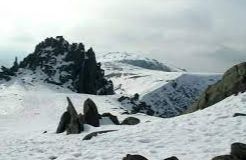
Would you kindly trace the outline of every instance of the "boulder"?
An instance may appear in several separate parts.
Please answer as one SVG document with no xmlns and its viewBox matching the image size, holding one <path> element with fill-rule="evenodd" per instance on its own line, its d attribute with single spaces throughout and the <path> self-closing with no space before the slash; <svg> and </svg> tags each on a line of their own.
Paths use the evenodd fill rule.
<svg viewBox="0 0 246 160">
<path fill-rule="evenodd" d="M 80 120 L 76 110 L 71 101 L 70 98 L 67 97 L 68 104 L 67 111 L 63 113 L 63 115 L 61 117 L 56 133 L 64 133 L 62 132 L 67 131 L 67 134 L 77 134 L 81 133 L 84 129 L 83 124 Z"/>
<path fill-rule="evenodd" d="M 127 156 L 122 159 L 125 160 L 148 160 L 148 159 L 140 155 L 133 155 L 127 154 Z"/>
<path fill-rule="evenodd" d="M 105 133 L 117 131 L 118 130 L 107 130 L 105 131 L 100 131 L 91 133 L 87 135 L 82 139 L 84 140 L 88 140 L 92 139 L 92 138 L 97 136 L 99 134 L 104 134 Z"/>
<path fill-rule="evenodd" d="M 245 160 L 246 160 L 246 144 L 240 143 L 233 143 L 231 146 L 231 155 L 232 155 L 240 159 Z"/>
<path fill-rule="evenodd" d="M 100 125 L 100 120 L 99 122 L 100 116 L 98 112 L 96 104 L 90 99 L 87 99 L 84 103 L 84 119 L 85 123 L 91 125 L 95 127 L 99 127 Z"/>
<path fill-rule="evenodd" d="M 219 81 L 215 84 L 208 87 L 198 100 L 198 101 L 193 104 L 186 113 L 194 112 L 195 111 L 201 109 L 203 109 L 212 105 L 232 95 L 237 94 L 241 92 L 245 92 L 246 90 L 246 61 L 242 63 L 234 66 L 227 71 L 225 73 L 222 78 L 223 79 Z"/>
<path fill-rule="evenodd" d="M 121 124 L 122 125 L 136 125 L 140 123 L 140 120 L 137 118 L 133 117 L 129 117 L 124 120 L 123 121 Z"/>
<path fill-rule="evenodd" d="M 120 125 L 120 123 L 117 117 L 118 116 L 115 116 L 110 113 L 104 113 L 100 116 L 103 117 L 107 117 L 116 125 Z"/>
<path fill-rule="evenodd" d="M 177 157 L 173 156 L 165 159 L 163 160 L 179 160 Z"/>
<path fill-rule="evenodd" d="M 223 156 L 218 156 L 213 158 L 212 160 L 242 160 L 240 159 L 239 159 L 231 155 L 221 155 Z"/>
</svg>

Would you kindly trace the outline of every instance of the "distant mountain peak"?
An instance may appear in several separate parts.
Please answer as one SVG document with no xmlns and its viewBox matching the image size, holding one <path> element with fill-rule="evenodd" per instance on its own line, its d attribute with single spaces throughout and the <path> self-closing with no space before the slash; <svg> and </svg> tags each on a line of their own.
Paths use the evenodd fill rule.
<svg viewBox="0 0 246 160">
<path fill-rule="evenodd" d="M 108 52 L 110 53 L 102 54 L 98 54 L 98 59 L 105 63 L 116 62 L 122 63 L 138 67 L 146 69 L 162 71 L 167 72 L 178 72 L 183 71 L 185 70 L 174 67 L 170 65 L 165 64 L 155 59 L 149 58 L 142 55 L 137 54 L 133 53 L 123 52 Z"/>
</svg>

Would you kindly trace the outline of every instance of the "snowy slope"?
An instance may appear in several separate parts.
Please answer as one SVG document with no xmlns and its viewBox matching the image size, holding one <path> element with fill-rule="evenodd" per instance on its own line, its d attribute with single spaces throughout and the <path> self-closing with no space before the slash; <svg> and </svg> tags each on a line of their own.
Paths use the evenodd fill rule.
<svg viewBox="0 0 246 160">
<path fill-rule="evenodd" d="M 137 93 L 140 95 L 140 100 L 145 102 L 152 107 L 149 109 L 154 112 L 154 116 L 164 117 L 163 118 L 176 116 L 182 114 L 197 99 L 208 86 L 215 83 L 221 79 L 221 74 L 217 74 L 191 73 L 180 70 L 173 67 L 169 67 L 160 62 L 148 58 L 133 54 L 115 52 L 117 53 L 98 54 L 98 59 L 102 64 L 102 68 L 105 69 L 105 73 L 106 77 L 112 80 L 114 84 L 115 92 L 119 94 L 127 96 L 131 96 Z M 152 65 L 152 69 L 148 69 L 145 65 L 138 65 L 138 61 L 143 61 Z M 165 66 L 173 72 L 158 69 L 158 64 Z M 132 108 L 128 106 L 130 105 L 125 106 L 129 103 L 122 103 L 127 109 Z M 130 60 L 135 63 L 129 64 L 127 60 Z M 146 109 L 140 112 L 147 113 Z"/>
<path fill-rule="evenodd" d="M 94 96 L 82 94 L 67 93 L 66 91 L 61 91 L 47 87 L 42 84 L 30 88 L 24 86 L 17 80 L 5 85 L 1 85 L 0 94 L 1 99 L 0 102 L 0 160 L 10 160 L 14 159 L 23 160 L 46 160 L 55 156 L 59 160 L 121 160 L 127 153 L 144 155 L 151 160 L 161 160 L 170 156 L 174 155 L 178 157 L 182 160 L 189 160 L 193 159 L 208 160 L 215 156 L 228 153 L 230 149 L 230 144 L 237 141 L 244 143 L 246 142 L 245 133 L 246 124 L 245 117 L 239 117 L 233 118 L 232 115 L 237 112 L 246 113 L 246 93 L 236 96 L 232 96 L 217 104 L 204 110 L 190 114 L 168 119 L 147 116 L 139 114 L 133 115 L 141 120 L 140 124 L 136 126 L 116 126 L 105 123 L 102 127 L 97 128 L 86 126 L 86 131 L 78 135 L 54 134 L 61 114 L 64 112 L 67 105 L 66 99 L 67 95 L 71 98 L 77 110 L 81 111 L 83 101 L 90 96 L 96 103 L 100 113 L 106 112 L 110 112 L 118 116 L 121 121 L 128 115 L 121 115 L 120 105 L 116 100 L 116 96 Z M 94 130 L 118 129 L 119 131 L 97 136 L 89 141 L 82 141 L 83 137 Z M 43 135 L 44 130 L 49 132 Z"/>
<path fill-rule="evenodd" d="M 155 111 L 155 116 L 166 118 L 167 117 L 172 117 L 180 115 L 190 107 L 194 102 L 209 85 L 213 84 L 219 80 L 220 79 L 220 75 L 216 74 L 189 73 L 185 73 L 173 80 L 166 81 L 168 82 L 155 90 L 143 95 L 141 99 L 143 101 L 147 103 L 147 105 L 150 105 L 152 110 Z"/>
<path fill-rule="evenodd" d="M 172 66 L 168 64 L 167 65 L 154 59 L 148 58 L 141 55 L 131 53 L 121 52 L 111 52 L 105 54 L 101 53 L 97 54 L 97 57 L 101 63 L 102 62 L 105 66 L 109 66 L 113 64 L 111 63 L 128 64 L 134 66 L 152 70 L 156 70 L 168 72 L 173 72 L 184 71 L 180 69 Z"/>
</svg>

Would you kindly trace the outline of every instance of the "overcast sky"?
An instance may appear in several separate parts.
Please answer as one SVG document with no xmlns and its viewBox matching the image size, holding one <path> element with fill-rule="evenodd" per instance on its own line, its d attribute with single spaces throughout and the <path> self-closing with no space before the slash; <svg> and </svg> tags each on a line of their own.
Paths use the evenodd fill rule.
<svg viewBox="0 0 246 160">
<path fill-rule="evenodd" d="M 62 35 L 68 40 L 72 42 L 83 42 L 87 48 L 92 46 L 96 52 L 107 52 L 118 51 L 135 53 L 164 61 L 174 65 L 191 71 L 214 72 L 222 72 L 232 65 L 246 60 L 246 0 L 11 0 L 1 1 L 0 10 L 0 63 L 13 56 L 17 55 L 22 57 L 33 51 L 36 44 L 45 38 L 51 36 Z"/>
</svg>

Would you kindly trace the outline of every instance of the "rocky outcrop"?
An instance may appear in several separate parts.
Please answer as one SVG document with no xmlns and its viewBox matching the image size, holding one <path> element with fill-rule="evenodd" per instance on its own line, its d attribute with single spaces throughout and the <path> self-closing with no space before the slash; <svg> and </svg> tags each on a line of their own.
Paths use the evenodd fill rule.
<svg viewBox="0 0 246 160">
<path fill-rule="evenodd" d="M 84 130 L 83 123 L 80 123 L 79 117 L 76 110 L 71 101 L 67 96 L 68 105 L 67 110 L 67 111 L 63 113 L 63 114 L 59 123 L 56 133 L 64 133 L 62 132 L 67 131 L 67 134 L 78 134 L 82 132 Z"/>
<path fill-rule="evenodd" d="M 153 108 L 149 105 L 148 105 L 144 102 L 140 100 L 139 99 L 139 94 L 136 93 L 133 97 L 129 97 L 125 96 L 120 97 L 118 100 L 122 105 L 123 106 L 124 106 L 126 110 L 127 108 L 127 112 L 131 114 L 142 113 L 152 116 L 153 116 L 155 112 L 150 108 Z"/>
<path fill-rule="evenodd" d="M 125 119 L 124 119 L 122 123 L 120 124 L 123 125 L 136 125 L 140 123 L 140 120 L 137 118 L 133 117 L 129 117 Z"/>
<path fill-rule="evenodd" d="M 87 99 L 84 103 L 84 119 L 85 123 L 91 125 L 95 127 L 99 127 L 100 125 L 100 116 L 98 112 L 96 104 L 90 99 Z"/>
<path fill-rule="evenodd" d="M 122 159 L 125 160 L 148 160 L 148 159 L 140 155 L 133 155 L 127 154 L 127 156 Z"/>
<path fill-rule="evenodd" d="M 187 112 L 191 112 L 208 107 L 228 97 L 234 94 L 237 94 L 241 92 L 245 92 L 246 90 L 246 61 L 242 63 L 234 66 L 232 68 L 225 72 L 222 79 L 215 84 L 208 87 L 206 90 L 198 100 Z"/>
<path fill-rule="evenodd" d="M 44 82 L 53 84 L 70 89 L 76 92 L 81 93 L 101 95 L 109 95 L 114 93 L 113 89 L 113 85 L 112 81 L 105 79 L 104 75 L 104 71 L 101 67 L 101 64 L 96 61 L 95 53 L 92 48 L 87 51 L 82 43 L 77 43 L 69 44 L 62 36 L 58 36 L 55 38 L 47 38 L 42 42 L 37 45 L 33 53 L 29 54 L 26 58 L 18 64 L 17 59 L 11 68 L 2 67 L 2 72 L 0 72 L 0 80 L 9 80 L 13 77 L 17 76 L 17 74 L 21 74 L 23 70 L 29 70 L 33 72 L 32 74 L 39 74 L 44 75 L 38 80 Z M 35 78 L 39 78 L 38 76 Z"/>
<path fill-rule="evenodd" d="M 87 135 L 82 139 L 85 140 L 90 140 L 94 137 L 95 137 L 99 134 L 105 134 L 105 133 L 117 131 L 118 130 L 108 130 L 104 131 L 100 131 L 91 133 Z"/>
</svg>

